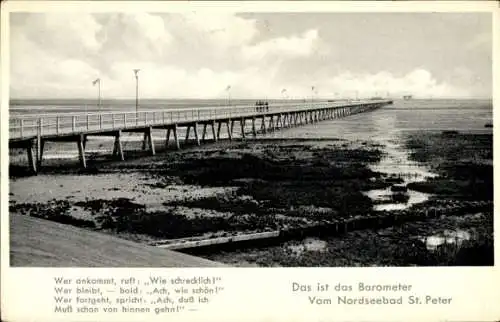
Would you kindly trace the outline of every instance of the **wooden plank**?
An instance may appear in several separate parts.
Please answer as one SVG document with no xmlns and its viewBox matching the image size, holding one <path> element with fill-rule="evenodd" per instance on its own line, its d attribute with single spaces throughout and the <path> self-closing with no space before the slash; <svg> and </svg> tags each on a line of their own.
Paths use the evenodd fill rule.
<svg viewBox="0 0 500 322">
<path fill-rule="evenodd" d="M 264 239 L 271 238 L 276 238 L 280 237 L 280 231 L 263 232 L 260 233 L 244 234 L 226 237 L 222 237 L 203 239 L 197 240 L 181 239 L 160 241 L 150 245 L 153 245 L 160 248 L 175 249 L 184 249 L 191 248 L 224 244 L 244 241 Z"/>
<path fill-rule="evenodd" d="M 101 233 L 87 230 L 42 219 L 11 213 L 10 218 L 10 266 L 39 267 L 225 267 L 226 265 L 197 257 L 151 246 L 137 243 Z"/>
</svg>

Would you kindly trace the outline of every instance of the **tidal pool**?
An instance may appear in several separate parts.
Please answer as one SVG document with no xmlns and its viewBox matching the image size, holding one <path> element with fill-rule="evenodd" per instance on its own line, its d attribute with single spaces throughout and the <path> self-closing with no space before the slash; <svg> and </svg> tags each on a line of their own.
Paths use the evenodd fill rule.
<svg viewBox="0 0 500 322">
<path fill-rule="evenodd" d="M 409 160 L 408 151 L 400 145 L 401 140 L 397 134 L 382 137 L 374 138 L 378 143 L 384 146 L 384 154 L 379 163 L 369 166 L 372 171 L 384 173 L 387 177 L 394 177 L 399 178 L 404 181 L 397 186 L 406 187 L 409 183 L 422 182 L 437 175 L 431 172 L 424 166 L 416 162 Z M 429 199 L 430 194 L 416 191 L 409 189 L 404 193 L 409 199 L 404 202 L 396 202 L 392 200 L 396 193 L 389 187 L 385 189 L 376 189 L 364 192 L 364 194 L 375 202 L 374 209 L 376 211 L 404 210 L 415 204 L 422 203 Z"/>
<path fill-rule="evenodd" d="M 435 251 L 438 246 L 445 244 L 454 244 L 458 247 L 465 241 L 470 240 L 471 234 L 464 230 L 445 230 L 441 233 L 419 238 L 426 244 L 426 248 L 430 251 Z"/>
</svg>

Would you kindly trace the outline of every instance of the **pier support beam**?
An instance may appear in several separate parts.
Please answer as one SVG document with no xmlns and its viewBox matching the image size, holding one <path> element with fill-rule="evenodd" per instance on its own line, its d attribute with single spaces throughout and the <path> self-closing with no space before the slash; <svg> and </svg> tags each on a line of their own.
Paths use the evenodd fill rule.
<svg viewBox="0 0 500 322">
<path fill-rule="evenodd" d="M 255 123 L 255 117 L 252 117 L 252 132 L 254 139 L 257 135 L 257 133 Z"/>
<path fill-rule="evenodd" d="M 178 127 L 176 123 L 172 129 L 174 136 L 174 138 L 177 150 L 181 149 L 180 148 L 180 145 L 178 137 L 178 130 L 177 132 Z"/>
<path fill-rule="evenodd" d="M 203 124 L 202 139 L 201 138 L 202 142 L 205 142 L 206 131 L 207 127 L 207 123 L 205 123 Z"/>
<path fill-rule="evenodd" d="M 185 144 L 186 143 L 188 142 L 191 126 L 192 125 L 187 125 L 185 140 Z"/>
<path fill-rule="evenodd" d="M 169 128 L 171 127 L 167 128 L 166 137 L 165 148 L 167 149 L 169 145 L 170 138 L 171 128 Z"/>
<path fill-rule="evenodd" d="M 218 135 L 216 135 L 215 126 L 216 126 L 215 123 L 217 122 L 213 121 L 211 123 L 212 133 L 214 141 L 215 142 L 219 141 L 218 140 Z M 220 126 L 220 123 L 219 124 Z"/>
<path fill-rule="evenodd" d="M 199 147 L 200 146 L 200 142 L 198 134 L 198 126 L 197 128 L 198 123 L 194 123 L 194 131 L 196 143 Z"/>
<path fill-rule="evenodd" d="M 245 124 L 246 120 L 245 118 L 241 118 L 240 120 L 241 130 L 241 135 L 244 140 L 246 138 L 245 133 Z"/>
<path fill-rule="evenodd" d="M 152 136 L 152 129 L 151 127 L 147 127 L 144 132 L 144 136 L 142 148 L 144 151 L 148 147 L 151 153 L 151 155 L 155 155 L 155 148 Z"/>
<path fill-rule="evenodd" d="M 228 120 L 226 124 L 228 135 L 228 139 L 231 140 L 232 140 L 232 132 L 233 128 L 231 120 Z"/>
<path fill-rule="evenodd" d="M 88 140 L 87 135 L 83 135 L 83 147 L 86 148 L 86 144 Z"/>
<path fill-rule="evenodd" d="M 219 122 L 217 128 L 217 132 L 216 132 L 218 140 L 219 138 L 220 140 L 220 136 L 222 124 L 224 122 L 220 121 Z M 229 131 L 229 126 L 228 128 L 228 133 Z"/>
<path fill-rule="evenodd" d="M 83 135 L 79 135 L 77 140 L 77 144 L 78 148 L 80 165 L 82 168 L 86 169 L 87 167 L 85 155 L 85 150 L 84 143 L 83 143 L 85 139 Z"/>
<path fill-rule="evenodd" d="M 112 154 L 113 158 L 115 158 L 117 155 L 119 160 L 124 161 L 124 157 L 121 139 L 121 130 L 118 130 L 116 133 L 115 137 L 113 153 Z"/>
<path fill-rule="evenodd" d="M 230 129 L 229 131 L 230 135 L 231 136 L 233 132 L 235 120 L 231 120 Z"/>
<path fill-rule="evenodd" d="M 29 166 L 31 171 L 36 174 L 38 170 L 37 169 L 37 162 L 35 154 L 34 156 L 33 145 L 33 140 L 29 140 L 27 143 L 26 147 L 27 151 Z"/>
<path fill-rule="evenodd" d="M 40 168 L 41 168 L 43 157 L 45 142 L 45 140 L 40 137 L 38 137 L 37 140 L 37 167 Z"/>
<path fill-rule="evenodd" d="M 115 137 L 113 153 L 113 157 L 117 156 L 120 161 L 124 161 L 124 155 L 122 143 L 121 138 L 121 130 L 119 130 L 116 135 Z"/>
</svg>

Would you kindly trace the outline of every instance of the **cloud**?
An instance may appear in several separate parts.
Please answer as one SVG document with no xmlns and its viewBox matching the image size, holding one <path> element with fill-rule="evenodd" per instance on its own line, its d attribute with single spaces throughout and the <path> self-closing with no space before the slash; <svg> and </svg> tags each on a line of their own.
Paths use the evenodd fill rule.
<svg viewBox="0 0 500 322">
<path fill-rule="evenodd" d="M 246 18 L 232 14 L 190 12 L 183 14 L 159 14 L 155 13 L 113 14 L 106 13 L 86 14 L 24 14 L 19 13 L 11 14 L 11 97 L 96 97 L 92 80 L 100 76 L 104 97 L 131 98 L 135 97 L 135 80 L 132 69 L 139 68 L 140 97 L 159 98 L 180 97 L 221 98 L 227 95 L 225 88 L 230 84 L 232 97 L 280 97 L 284 87 L 290 97 L 301 98 L 311 96 L 311 85 L 318 87 L 318 96 L 331 97 L 338 93 L 350 95 L 355 91 L 367 96 L 384 93 L 411 93 L 417 96 L 457 96 L 487 94 L 488 74 L 476 85 L 478 77 L 467 64 L 455 70 L 447 71 L 448 78 L 438 78 L 438 74 L 423 62 L 415 62 L 418 66 L 396 64 L 400 70 L 391 70 L 386 63 L 378 68 L 370 67 L 370 72 L 353 71 L 354 66 L 360 66 L 359 60 L 366 62 L 366 56 L 348 54 L 350 42 L 338 44 L 324 29 L 314 24 L 297 27 L 292 23 L 280 32 L 278 24 L 273 24 L 273 34 L 262 33 L 257 18 Z M 485 33 L 465 41 L 473 49 L 489 43 Z M 370 52 L 370 61 L 383 60 L 386 54 L 381 47 Z"/>
<path fill-rule="evenodd" d="M 438 82 L 428 70 L 422 69 L 415 69 L 399 77 L 394 75 L 387 71 L 380 72 L 375 74 L 352 74 L 348 72 L 342 73 L 326 82 L 326 87 L 330 89 L 328 95 L 333 95 L 333 92 L 352 97 L 356 91 L 363 97 L 378 95 L 385 95 L 388 93 L 393 96 L 400 96 L 410 94 L 416 97 L 467 97 L 472 94 L 462 88 L 458 88 L 444 82 Z"/>
<path fill-rule="evenodd" d="M 299 36 L 285 37 L 281 37 L 262 42 L 252 46 L 247 46 L 242 49 L 243 56 L 249 60 L 260 60 L 269 56 L 275 56 L 287 58 L 297 56 L 308 56 L 312 54 L 315 48 L 316 42 L 318 39 L 318 30 L 308 30 Z"/>
<path fill-rule="evenodd" d="M 480 33 L 476 35 L 473 39 L 468 42 L 466 42 L 464 47 L 467 51 L 476 50 L 481 50 L 487 52 L 491 55 L 492 47 L 493 43 L 492 40 L 493 40 L 491 32 L 483 32 L 485 33 Z"/>
</svg>

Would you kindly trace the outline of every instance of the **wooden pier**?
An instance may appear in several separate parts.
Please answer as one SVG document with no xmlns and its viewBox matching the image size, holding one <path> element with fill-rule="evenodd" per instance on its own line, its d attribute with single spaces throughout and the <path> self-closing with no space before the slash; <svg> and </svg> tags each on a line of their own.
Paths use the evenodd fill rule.
<svg viewBox="0 0 500 322">
<path fill-rule="evenodd" d="M 376 109 L 393 102 L 386 100 L 369 100 L 344 103 L 327 102 L 272 104 L 265 108 L 261 106 L 243 106 L 162 110 L 150 111 L 102 113 L 70 113 L 12 117 L 9 121 L 9 149 L 21 148 L 26 150 L 31 171 L 36 174 L 42 165 L 45 142 L 75 142 L 78 149 L 81 168 L 86 168 L 85 147 L 89 136 L 110 136 L 114 138 L 113 155 L 117 160 L 125 160 L 121 137 L 123 133 L 130 132 L 143 133 L 143 150 L 147 150 L 152 155 L 156 154 L 152 130 L 165 130 L 167 147 L 173 138 L 175 149 L 181 149 L 178 128 L 187 128 L 183 144 L 193 137 L 197 145 L 209 141 L 213 142 L 221 139 L 223 130 L 225 130 L 227 139 L 232 140 L 236 125 L 242 139 L 246 139 L 247 135 L 255 138 L 258 134 L 343 117 Z"/>
</svg>

